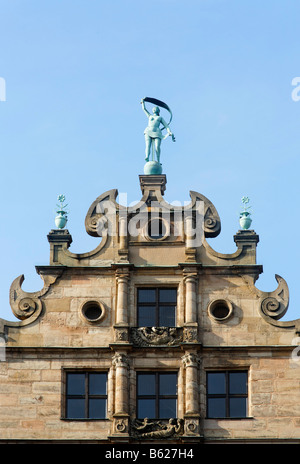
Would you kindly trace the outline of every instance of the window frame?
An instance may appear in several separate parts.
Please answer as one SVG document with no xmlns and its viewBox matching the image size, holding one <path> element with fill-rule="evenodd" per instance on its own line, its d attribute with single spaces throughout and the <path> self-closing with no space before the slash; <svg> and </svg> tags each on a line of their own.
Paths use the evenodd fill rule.
<svg viewBox="0 0 300 464">
<path fill-rule="evenodd" d="M 108 420 L 108 371 L 104 370 L 74 369 L 63 370 L 64 378 L 64 389 L 62 411 L 63 409 L 63 415 L 62 419 L 70 421 L 99 421 Z M 67 387 L 68 389 L 68 374 L 85 374 L 84 385 L 84 394 L 80 395 L 80 394 L 75 395 L 71 394 L 68 394 Z M 90 394 L 89 391 L 90 377 L 89 379 L 90 374 L 102 374 L 106 376 L 106 394 Z M 68 399 L 84 399 L 84 417 L 68 417 L 68 407 L 67 405 Z M 105 417 L 101 418 L 96 418 L 90 417 L 89 404 L 89 399 L 100 399 L 105 400 Z"/>
<path fill-rule="evenodd" d="M 153 420 L 164 420 L 172 418 L 170 417 L 164 418 L 160 418 L 160 410 L 159 412 L 160 405 L 160 401 L 164 399 L 175 399 L 176 403 L 176 413 L 174 419 L 178 417 L 178 371 L 137 371 L 136 374 L 136 417 L 141 420 L 145 417 L 139 417 L 139 400 L 146 399 L 155 399 L 155 417 L 147 417 L 148 419 Z M 167 375 L 172 374 L 176 375 L 176 395 L 161 395 L 159 389 L 160 384 L 159 379 L 161 375 Z M 155 394 L 151 395 L 139 395 L 138 390 L 139 376 L 144 375 L 155 375 Z"/>
<path fill-rule="evenodd" d="M 249 371 L 246 369 L 227 369 L 223 370 L 211 370 L 206 372 L 206 419 L 228 419 L 232 420 L 237 419 L 245 419 L 249 418 L 249 406 L 248 402 L 249 396 Z M 221 373 L 225 374 L 225 393 L 221 394 L 222 393 L 213 394 L 208 392 L 208 378 L 209 374 L 216 374 Z M 246 374 L 246 383 L 245 387 L 246 393 L 230 393 L 229 389 L 230 387 L 229 376 L 233 373 L 242 373 Z M 245 415 L 241 416 L 230 416 L 230 398 L 246 398 L 246 408 Z M 214 398 L 225 399 L 225 416 L 209 416 L 209 400 Z"/>
<path fill-rule="evenodd" d="M 178 292 L 178 288 L 174 286 L 161 286 L 150 287 L 142 286 L 137 288 L 137 316 L 136 314 L 137 322 L 137 327 L 143 327 L 145 326 L 140 324 L 139 307 L 155 307 L 155 325 L 152 324 L 151 326 L 158 327 L 176 327 L 177 321 L 177 312 Z M 170 326 L 164 326 L 160 325 L 160 313 L 159 306 L 174 307 L 174 325 Z M 159 295 L 160 290 L 176 290 L 176 302 L 160 302 Z M 155 302 L 139 302 L 139 290 L 155 290 Z"/>
</svg>

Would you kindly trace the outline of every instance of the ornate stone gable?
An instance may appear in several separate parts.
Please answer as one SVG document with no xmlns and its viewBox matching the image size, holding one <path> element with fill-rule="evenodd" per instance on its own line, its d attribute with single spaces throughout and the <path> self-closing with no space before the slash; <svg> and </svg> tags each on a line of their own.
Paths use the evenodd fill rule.
<svg viewBox="0 0 300 464">
<path fill-rule="evenodd" d="M 261 291 L 255 286 L 263 267 L 255 261 L 259 238 L 254 230 L 238 230 L 233 239 L 237 248 L 232 254 L 223 254 L 213 249 L 206 240 L 220 235 L 221 223 L 215 206 L 203 195 L 192 191 L 190 204 L 180 206 L 167 203 L 163 198 L 166 186 L 166 175 L 140 175 L 142 198 L 133 208 L 117 203 L 118 190 L 111 190 L 101 195 L 90 205 L 85 220 L 86 232 L 99 240 L 94 250 L 83 253 L 71 253 L 72 236 L 67 229 L 54 229 L 49 232 L 50 263 L 36 268 L 44 283 L 41 291 L 25 292 L 22 288 L 24 276 L 17 277 L 10 287 L 10 302 L 13 313 L 20 321 L 0 321 L 6 344 L 6 359 L 3 389 L 17 393 L 21 405 L 15 406 L 15 393 L 7 394 L 17 425 L 1 429 L 3 439 L 27 440 L 35 438 L 39 440 L 87 440 L 104 443 L 152 442 L 167 443 L 197 443 L 213 439 L 224 440 L 229 436 L 242 440 L 248 432 L 252 438 L 267 432 L 273 440 L 278 430 L 273 419 L 279 417 L 262 404 L 259 376 L 273 376 L 273 387 L 279 390 L 292 388 L 278 381 L 289 365 L 294 340 L 299 331 L 299 321 L 280 321 L 289 306 L 289 290 L 284 279 L 276 274 L 277 288 L 270 292 Z M 236 372 L 250 372 L 248 400 L 251 414 L 259 418 L 254 428 L 250 420 L 218 427 L 208 418 L 207 375 L 219 373 L 227 377 Z M 106 379 L 105 389 L 93 396 L 88 388 L 81 393 L 86 405 L 98 401 L 105 405 L 101 418 L 89 418 L 89 407 L 82 408 L 80 420 L 74 419 L 70 411 L 75 396 L 68 390 L 71 379 L 84 377 L 86 387 L 96 373 Z M 0 417 L 8 424 L 9 415 L 0 404 Z M 176 293 L 175 301 L 166 299 L 170 289 Z M 172 385 L 164 384 L 164 374 L 174 380 Z M 138 297 L 140 289 L 146 291 L 143 302 Z M 141 417 L 149 410 L 156 417 Z M 152 321 L 148 325 L 139 323 L 139 316 L 144 321 Z M 141 378 L 149 378 L 142 389 Z M 276 411 L 283 407 L 281 403 L 275 403 Z M 41 428 L 33 434 L 31 427 Z M 266 431 L 265 416 L 269 417 Z M 164 418 L 167 407 L 170 415 Z M 269 371 L 263 371 L 267 363 Z"/>
</svg>

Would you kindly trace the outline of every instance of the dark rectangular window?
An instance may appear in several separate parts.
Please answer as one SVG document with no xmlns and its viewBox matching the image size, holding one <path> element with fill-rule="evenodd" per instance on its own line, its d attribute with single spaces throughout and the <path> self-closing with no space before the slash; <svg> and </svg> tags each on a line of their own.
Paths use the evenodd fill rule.
<svg viewBox="0 0 300 464">
<path fill-rule="evenodd" d="M 242 418 L 247 417 L 248 385 L 248 375 L 247 371 L 217 371 L 213 372 L 207 372 L 207 418 Z"/>
<path fill-rule="evenodd" d="M 66 396 L 65 417 L 68 419 L 106 419 L 107 399 L 107 373 L 101 372 L 66 372 Z"/>
<path fill-rule="evenodd" d="M 175 327 L 176 323 L 176 313 L 177 293 L 177 289 L 173 288 L 139 288 L 137 294 L 137 311 L 138 327 Z"/>
<path fill-rule="evenodd" d="M 177 373 L 171 372 L 162 372 L 164 373 L 152 372 L 147 373 L 141 372 L 137 374 L 137 418 L 142 419 L 146 418 L 153 419 L 168 419 L 177 417 Z"/>
</svg>

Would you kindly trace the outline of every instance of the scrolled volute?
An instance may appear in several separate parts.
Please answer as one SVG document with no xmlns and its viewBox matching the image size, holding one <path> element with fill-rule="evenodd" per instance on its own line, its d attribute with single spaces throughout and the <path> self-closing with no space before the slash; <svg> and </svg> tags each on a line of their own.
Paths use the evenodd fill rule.
<svg viewBox="0 0 300 464">
<path fill-rule="evenodd" d="M 119 206 L 116 200 L 118 193 L 117 189 L 113 189 L 106 192 L 101 195 L 93 202 L 88 211 L 85 220 L 85 227 L 88 234 L 95 237 L 106 237 L 111 227 L 114 232 L 116 217 L 116 212 L 119 211 Z"/>
<path fill-rule="evenodd" d="M 285 280 L 279 275 L 274 275 L 278 283 L 278 286 L 276 290 L 272 292 L 260 292 L 261 300 L 260 310 L 263 315 L 274 320 L 278 320 L 284 316 L 288 308 L 289 302 L 289 292 L 287 284 Z"/>
<path fill-rule="evenodd" d="M 21 320 L 25 319 L 29 317 L 36 311 L 41 308 L 41 301 L 35 298 L 23 298 L 18 302 L 18 306 L 16 310 L 15 311 L 15 315 L 21 319 Z"/>
<path fill-rule="evenodd" d="M 205 237 L 210 238 L 218 236 L 221 230 L 221 224 L 219 215 L 213 203 L 209 200 L 203 195 L 199 193 L 194 191 L 190 191 L 190 195 L 192 200 L 192 206 L 196 205 L 197 201 L 201 201 L 204 202 L 204 225 L 203 223 L 204 233 Z"/>
<path fill-rule="evenodd" d="M 41 313 L 43 308 L 41 297 L 47 293 L 51 285 L 55 283 L 58 277 L 62 274 L 63 270 L 59 270 L 51 275 L 45 275 L 41 274 L 44 284 L 43 288 L 39 291 L 35 292 L 27 292 L 23 291 L 21 287 L 24 280 L 24 275 L 21 275 L 16 278 L 11 285 L 9 298 L 12 311 L 15 316 L 22 321 L 28 319 L 29 321 L 37 319 Z"/>
<path fill-rule="evenodd" d="M 34 314 L 39 315 L 42 309 L 42 304 L 39 298 L 39 292 L 31 293 L 25 292 L 20 288 L 24 280 L 24 275 L 21 275 L 14 280 L 11 286 L 10 291 L 10 303 L 13 314 L 20 320 L 24 320 L 30 317 Z"/>
<path fill-rule="evenodd" d="M 264 314 L 267 316 L 275 318 L 280 317 L 281 313 L 283 310 L 281 303 L 275 298 L 273 297 L 269 297 L 265 299 L 264 299 L 261 304 L 261 308 Z"/>
</svg>

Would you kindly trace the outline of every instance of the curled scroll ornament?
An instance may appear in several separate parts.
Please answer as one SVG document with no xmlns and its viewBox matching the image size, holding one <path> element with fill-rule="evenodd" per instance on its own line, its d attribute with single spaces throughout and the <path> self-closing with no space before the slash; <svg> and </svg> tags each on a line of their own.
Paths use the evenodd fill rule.
<svg viewBox="0 0 300 464">
<path fill-rule="evenodd" d="M 259 300 L 259 312 L 265 321 L 274 326 L 287 329 L 295 329 L 296 333 L 300 333 L 300 319 L 296 319 L 288 321 L 279 321 L 287 312 L 289 304 L 289 289 L 286 281 L 279 275 L 275 274 L 275 278 L 278 282 L 278 286 L 276 290 L 272 292 L 264 292 L 256 288 L 253 284 L 253 280 L 245 275 L 241 276 L 247 284 L 249 288 Z"/>
<path fill-rule="evenodd" d="M 19 300 L 18 304 L 15 308 L 14 312 L 15 316 L 23 320 L 31 316 L 34 312 L 38 310 L 40 313 L 41 307 L 41 302 L 39 299 L 35 298 L 30 298 L 26 297 L 28 298 L 23 298 Z"/>
<path fill-rule="evenodd" d="M 205 197 L 205 196 L 194 191 L 190 191 L 191 201 L 191 206 L 194 207 L 197 201 L 204 201 L 204 233 L 206 237 L 210 238 L 218 236 L 221 230 L 221 225 L 220 218 L 216 209 L 212 202 Z M 190 206 L 188 204 L 187 208 Z"/>
<path fill-rule="evenodd" d="M 208 216 L 208 217 L 206 216 L 204 220 L 204 223 L 205 229 L 209 229 L 207 230 L 214 229 L 217 225 L 217 220 L 215 218 Z"/>
<path fill-rule="evenodd" d="M 289 290 L 286 281 L 280 276 L 276 274 L 275 277 L 278 283 L 278 286 L 276 290 L 272 292 L 260 292 L 260 296 L 262 297 L 261 304 L 261 310 L 262 314 L 274 320 L 278 320 L 284 316 L 288 308 L 289 302 Z"/>
<path fill-rule="evenodd" d="M 57 279 L 61 275 L 63 271 L 62 270 L 52 275 L 41 275 L 44 282 L 42 290 L 35 292 L 27 292 L 23 291 L 21 287 L 24 280 L 24 275 L 21 275 L 16 278 L 11 285 L 10 290 L 10 305 L 13 313 L 16 317 L 22 321 L 26 320 L 30 318 L 30 321 L 36 320 L 41 313 L 42 309 L 42 304 L 41 297 L 47 293 L 50 287 Z"/>
<path fill-rule="evenodd" d="M 285 280 L 279 275 L 275 274 L 275 278 L 278 284 L 277 289 L 272 292 L 265 292 L 260 290 L 253 284 L 253 280 L 249 278 L 244 275 L 242 277 L 247 283 L 248 287 L 259 300 L 259 312 L 265 321 L 269 323 L 278 327 L 290 328 L 295 327 L 295 321 L 277 321 L 284 316 L 288 308 L 289 304 L 289 291 L 288 286 Z"/>
<path fill-rule="evenodd" d="M 101 195 L 93 202 L 88 211 L 85 220 L 85 225 L 87 233 L 92 236 L 97 237 L 102 237 L 106 240 L 108 232 L 111 232 L 110 228 L 114 229 L 115 225 L 116 217 L 116 213 L 121 208 L 116 201 L 116 199 L 118 192 L 115 188 L 106 192 Z"/>
<path fill-rule="evenodd" d="M 264 314 L 275 319 L 282 317 L 284 309 L 281 303 L 276 298 L 272 297 L 268 297 L 263 300 L 261 304 L 261 309 Z"/>
</svg>

